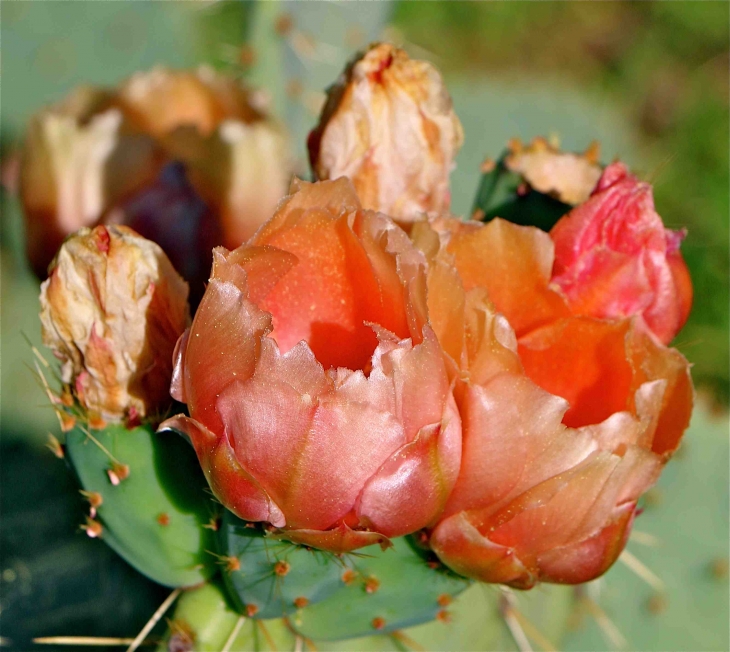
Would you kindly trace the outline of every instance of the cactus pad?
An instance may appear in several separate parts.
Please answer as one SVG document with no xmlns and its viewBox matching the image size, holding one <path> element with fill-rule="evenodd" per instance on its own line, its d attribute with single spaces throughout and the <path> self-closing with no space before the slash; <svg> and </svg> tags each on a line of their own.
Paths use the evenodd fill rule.
<svg viewBox="0 0 730 652">
<path fill-rule="evenodd" d="M 149 425 L 128 429 L 121 425 L 108 425 L 102 430 L 87 430 L 78 426 L 66 434 L 66 456 L 78 477 L 92 508 L 99 515 L 88 520 L 85 528 L 90 535 L 99 536 L 135 568 L 158 583 L 169 586 L 189 586 L 202 582 L 213 574 L 215 559 L 206 551 L 214 548 L 213 532 L 203 527 L 210 522 L 215 505 L 207 491 L 207 486 L 192 448 L 173 433 L 155 433 Z"/>
</svg>

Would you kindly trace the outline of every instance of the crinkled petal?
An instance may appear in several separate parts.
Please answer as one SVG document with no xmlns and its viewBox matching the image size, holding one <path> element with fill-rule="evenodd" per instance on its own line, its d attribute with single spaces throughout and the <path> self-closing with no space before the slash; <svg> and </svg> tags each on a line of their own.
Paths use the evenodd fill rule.
<svg viewBox="0 0 730 652">
<path fill-rule="evenodd" d="M 178 415 L 167 420 L 161 424 L 160 429 L 174 429 L 182 432 L 190 439 L 196 451 L 202 468 L 214 494 L 229 509 L 242 519 L 250 521 L 266 521 L 278 527 L 286 525 L 284 515 L 259 484 L 239 463 L 226 437 L 218 437 L 197 421 L 183 415 Z"/>
</svg>

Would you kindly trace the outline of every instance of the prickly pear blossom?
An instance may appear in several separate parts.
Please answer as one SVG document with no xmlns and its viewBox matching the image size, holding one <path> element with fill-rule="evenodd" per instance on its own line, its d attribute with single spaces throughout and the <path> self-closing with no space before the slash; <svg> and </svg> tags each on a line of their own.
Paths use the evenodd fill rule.
<svg viewBox="0 0 730 652">
<path fill-rule="evenodd" d="M 402 223 L 420 219 L 424 213 L 447 211 L 450 203 L 449 177 L 455 156 L 463 141 L 463 131 L 439 72 L 428 62 L 410 59 L 404 51 L 386 43 L 374 44 L 362 57 L 349 65 L 337 83 L 332 87 L 319 124 L 309 137 L 309 151 L 312 168 L 319 179 L 334 179 L 342 175 L 350 178 L 365 208 L 382 211 Z"/>
<path fill-rule="evenodd" d="M 234 247 L 248 237 L 271 215 L 290 178 L 286 139 L 279 125 L 256 106 L 252 92 L 235 80 L 203 67 L 195 71 L 176 71 L 160 68 L 134 75 L 117 89 L 81 87 L 61 102 L 36 114 L 30 122 L 22 155 L 20 186 L 26 221 L 28 255 L 35 272 L 44 279 L 46 269 L 64 238 L 84 226 L 111 223 L 127 224 L 140 216 L 130 210 L 164 174 L 163 168 L 175 162 L 182 163 L 197 195 L 192 202 L 203 200 L 215 214 L 217 243 Z M 200 224 L 193 207 L 182 228 L 211 232 L 210 225 Z M 210 257 L 210 247 L 201 251 L 182 250 L 180 256 Z M 167 210 L 163 204 L 155 214 L 182 217 L 179 208 Z M 153 214 L 149 231 L 159 230 Z"/>
<path fill-rule="evenodd" d="M 684 324 L 689 314 L 692 300 L 692 288 L 687 269 L 679 249 L 684 233 L 664 228 L 661 218 L 655 211 L 651 186 L 636 179 L 622 163 L 614 163 L 606 168 L 590 198 L 561 219 L 550 232 L 555 246 L 555 259 L 552 279 L 566 297 L 572 311 L 601 318 L 617 318 L 639 315 L 648 328 L 665 344 L 670 342 Z"/>
<path fill-rule="evenodd" d="M 175 343 L 190 321 L 187 300 L 188 289 L 158 245 L 139 236 L 129 228 L 122 226 L 98 226 L 93 229 L 83 228 L 64 243 L 52 264 L 48 279 L 42 284 L 40 298 L 43 341 L 62 362 L 62 380 L 72 386 L 79 401 L 86 409 L 101 415 L 107 420 L 118 421 L 133 411 L 140 416 L 148 415 L 170 404 L 168 391 L 172 370 L 172 355 Z"/>
<path fill-rule="evenodd" d="M 172 393 L 188 405 L 190 417 L 178 416 L 162 424 L 185 432 L 190 437 L 215 496 L 244 520 L 269 522 L 273 536 L 340 553 L 434 525 L 453 487 L 461 460 L 461 428 L 441 350 L 426 315 L 426 262 L 402 230 L 384 215 L 362 209 L 349 179 L 311 184 L 295 181 L 291 194 L 250 241 L 234 251 L 215 250 L 212 277 L 191 327 L 178 343 Z"/>
<path fill-rule="evenodd" d="M 457 572 L 481 580 L 527 589 L 539 581 L 577 584 L 602 574 L 615 561 L 625 544 L 640 495 L 655 482 L 666 460 L 676 448 L 689 419 L 693 392 L 686 360 L 676 351 L 668 349 L 629 319 L 610 321 L 573 313 L 561 293 L 550 285 L 554 249 L 548 233 L 496 219 L 486 225 L 443 219 L 433 223 L 437 233 L 424 223 L 414 227 L 413 238 L 429 257 L 428 304 L 432 324 L 446 354 L 455 382 L 454 393 L 463 423 L 463 454 L 460 474 L 439 524 L 430 531 L 430 545 L 443 562 Z"/>
</svg>

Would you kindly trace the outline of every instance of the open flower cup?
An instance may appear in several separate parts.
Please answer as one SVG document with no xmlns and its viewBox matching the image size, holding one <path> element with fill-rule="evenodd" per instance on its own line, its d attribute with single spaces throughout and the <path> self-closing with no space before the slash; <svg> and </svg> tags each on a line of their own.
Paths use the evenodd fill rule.
<svg viewBox="0 0 730 652">
<path fill-rule="evenodd" d="M 213 491 L 223 504 L 244 520 L 268 522 L 282 538 L 338 553 L 403 535 L 435 524 L 455 483 L 461 460 L 461 425 L 442 352 L 427 318 L 425 258 L 387 216 L 362 209 L 350 181 L 341 179 L 313 184 L 295 181 L 291 195 L 248 243 L 232 252 L 216 249 L 211 280 L 191 327 L 178 343 L 172 394 L 188 405 L 190 417 L 178 416 L 163 424 L 189 434 Z"/>
<path fill-rule="evenodd" d="M 664 463 L 676 449 L 690 418 L 693 394 L 687 361 L 676 350 L 666 348 L 639 318 L 601 319 L 575 311 L 552 279 L 554 246 L 549 233 L 497 219 L 486 225 L 445 218 L 417 228 L 412 236 L 429 257 L 428 302 L 431 321 L 456 379 L 455 394 L 463 424 L 463 454 L 460 475 L 440 522 L 431 532 L 430 545 L 444 563 L 457 572 L 476 579 L 527 588 L 540 581 L 577 584 L 595 578 L 609 568 L 625 546 L 639 496 L 655 482 Z"/>
</svg>

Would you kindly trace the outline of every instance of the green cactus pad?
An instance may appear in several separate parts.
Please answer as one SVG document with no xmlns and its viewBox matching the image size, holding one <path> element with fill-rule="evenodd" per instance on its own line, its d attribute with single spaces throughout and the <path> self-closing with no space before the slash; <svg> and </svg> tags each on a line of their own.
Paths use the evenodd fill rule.
<svg viewBox="0 0 730 652">
<path fill-rule="evenodd" d="M 179 598 L 174 613 L 168 622 L 168 633 L 163 642 L 158 648 L 158 652 L 183 649 L 198 652 L 221 652 L 226 644 L 231 652 L 266 652 L 280 650 L 290 650 L 294 648 L 294 635 L 283 619 L 262 621 L 242 617 L 231 605 L 224 589 L 220 582 L 216 580 L 202 586 L 187 590 Z M 237 628 L 238 632 L 232 636 Z"/>
<path fill-rule="evenodd" d="M 316 640 L 334 640 L 360 637 L 375 633 L 387 633 L 434 619 L 455 597 L 470 585 L 469 581 L 450 572 L 441 565 L 428 559 L 412 547 L 405 537 L 393 540 L 393 548 L 383 551 L 374 546 L 364 549 L 361 555 L 350 555 L 348 561 L 358 575 L 328 599 L 300 611 L 291 619 L 292 625 L 305 638 Z"/>
<path fill-rule="evenodd" d="M 263 619 L 276 618 L 292 613 L 306 604 L 314 604 L 327 598 L 343 586 L 342 579 L 343 573 L 350 567 L 345 560 L 332 554 L 265 537 L 261 528 L 250 525 L 226 510 L 223 516 L 218 534 L 220 557 L 238 560 L 238 568 L 224 571 L 224 577 L 231 596 L 241 613 L 255 613 L 255 617 Z"/>
<path fill-rule="evenodd" d="M 210 522 L 215 508 L 193 450 L 186 442 L 172 433 L 155 433 L 150 426 L 142 426 L 128 430 L 123 425 L 109 425 L 102 430 L 88 430 L 77 427 L 66 434 L 66 455 L 84 490 L 98 495 L 101 499 L 96 520 L 102 526 L 100 537 L 135 568 L 158 583 L 173 587 L 195 585 L 210 577 L 215 571 L 215 559 L 209 552 L 215 545 L 213 532 L 203 527 Z M 112 484 L 109 473 L 115 463 L 128 467 L 129 476 Z"/>
<path fill-rule="evenodd" d="M 505 158 L 509 152 L 505 152 L 491 171 L 482 174 L 472 212 L 477 214 L 482 221 L 487 222 L 497 217 L 525 226 L 535 226 L 548 232 L 560 218 L 571 210 L 571 206 L 531 188 L 523 195 L 517 190 L 524 182 L 523 176 L 506 168 Z"/>
</svg>

